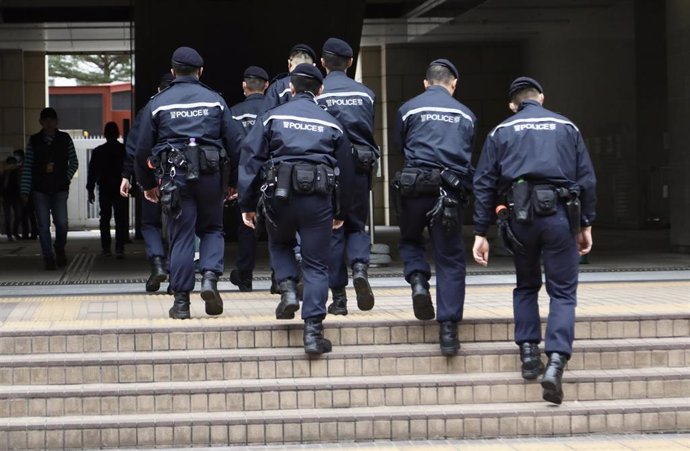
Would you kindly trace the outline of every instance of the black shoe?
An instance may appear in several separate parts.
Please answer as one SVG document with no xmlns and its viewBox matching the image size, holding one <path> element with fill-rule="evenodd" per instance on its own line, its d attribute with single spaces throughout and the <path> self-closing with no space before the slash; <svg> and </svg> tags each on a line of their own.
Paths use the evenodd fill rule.
<svg viewBox="0 0 690 451">
<path fill-rule="evenodd" d="M 111 249 L 103 249 L 100 255 L 102 256 L 100 257 L 112 257 L 113 254 L 112 253 L 110 250 Z"/>
<path fill-rule="evenodd" d="M 233 269 L 230 274 L 230 282 L 238 287 L 240 292 L 250 292 L 253 290 L 252 281 L 253 277 L 251 272 L 247 273 L 244 273 L 237 269 Z"/>
<path fill-rule="evenodd" d="M 297 290 L 295 281 L 291 279 L 287 279 L 280 282 L 279 287 L 281 294 L 281 299 L 276 309 L 276 319 L 293 319 L 297 310 L 299 310 L 299 302 L 297 296 Z"/>
<path fill-rule="evenodd" d="M 558 405 L 562 403 L 564 395 L 562 389 L 562 377 L 564 369 L 568 360 L 566 356 L 558 353 L 551 353 L 548 360 L 548 364 L 544 373 L 541 384 L 543 388 L 543 399 Z"/>
<path fill-rule="evenodd" d="M 331 289 L 332 295 L 332 302 L 327 309 L 328 313 L 335 315 L 342 315 L 344 316 L 348 314 L 347 305 L 347 298 L 346 291 L 344 287 L 340 288 L 335 288 Z"/>
<path fill-rule="evenodd" d="M 522 376 L 524 379 L 531 380 L 535 379 L 544 371 L 544 366 L 542 361 L 538 344 L 526 342 L 520 345 L 520 357 L 522 364 Z"/>
<path fill-rule="evenodd" d="M 55 259 L 51 258 L 47 258 L 45 259 L 44 260 L 44 266 L 45 270 L 56 270 L 57 268 L 56 264 Z"/>
<path fill-rule="evenodd" d="M 273 294 L 280 294 L 280 288 L 275 278 L 275 274 L 272 268 L 271 273 L 271 280 L 270 293 Z"/>
<path fill-rule="evenodd" d="M 169 310 L 169 314 L 170 318 L 175 319 L 190 319 L 190 301 L 188 292 L 179 292 L 174 294 L 175 297 L 173 305 Z"/>
<path fill-rule="evenodd" d="M 203 274 L 201 284 L 201 296 L 205 303 L 205 310 L 208 315 L 219 315 L 223 313 L 223 302 L 217 288 L 218 275 L 212 271 L 205 271 Z"/>
<path fill-rule="evenodd" d="M 170 284 L 169 284 L 166 290 L 166 292 L 167 294 L 172 296 L 173 294 L 174 296 L 174 292 Z"/>
<path fill-rule="evenodd" d="M 14 242 L 15 240 L 15 239 L 12 235 L 8 235 L 7 240 L 8 238 L 8 242 Z"/>
<path fill-rule="evenodd" d="M 61 268 L 67 266 L 67 259 L 64 250 L 62 251 L 56 251 L 56 257 L 55 259 L 57 267 Z"/>
<path fill-rule="evenodd" d="M 460 347 L 458 336 L 458 324 L 454 321 L 444 321 L 439 324 L 439 339 L 441 351 L 443 355 L 448 356 L 456 355 Z"/>
<path fill-rule="evenodd" d="M 332 345 L 329 339 L 324 338 L 323 331 L 323 325 L 322 320 L 308 319 L 305 322 L 303 340 L 305 353 L 310 354 L 320 354 L 327 353 L 332 351 Z"/>
<path fill-rule="evenodd" d="M 161 282 L 165 281 L 167 277 L 167 272 L 165 271 L 163 257 L 159 256 L 154 256 L 150 259 L 151 265 L 151 273 L 146 283 L 146 292 L 155 292 L 159 290 Z"/>
<path fill-rule="evenodd" d="M 415 272 L 410 277 L 410 281 L 412 292 L 413 308 L 415 316 L 418 320 L 431 320 L 435 318 L 435 311 L 431 300 L 431 296 L 429 290 L 429 284 L 426 276 L 419 272 Z"/>
<path fill-rule="evenodd" d="M 352 277 L 357 299 L 358 308 L 363 311 L 371 310 L 374 306 L 375 300 L 371 287 L 368 280 L 368 272 L 367 274 L 368 264 L 361 262 L 355 262 L 352 267 Z"/>
<path fill-rule="evenodd" d="M 124 250 L 122 249 L 117 249 L 115 253 L 116 259 L 118 259 L 119 260 L 124 259 Z"/>
</svg>

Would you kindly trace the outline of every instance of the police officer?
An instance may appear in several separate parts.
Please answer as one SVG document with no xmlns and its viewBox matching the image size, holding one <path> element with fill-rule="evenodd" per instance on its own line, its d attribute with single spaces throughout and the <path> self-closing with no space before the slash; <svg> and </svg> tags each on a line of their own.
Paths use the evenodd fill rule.
<svg viewBox="0 0 690 451">
<path fill-rule="evenodd" d="M 323 77 L 320 71 L 311 64 L 299 64 L 291 74 L 290 88 L 293 96 L 289 102 L 261 115 L 242 145 L 238 184 L 240 204 L 245 224 L 254 228 L 258 210 L 263 213 L 268 233 L 270 255 L 281 292 L 281 300 L 276 310 L 276 319 L 291 319 L 299 308 L 296 283 L 298 276 L 297 262 L 293 250 L 296 232 L 302 237 L 302 267 L 304 278 L 302 318 L 305 322 L 304 337 L 304 350 L 310 354 L 319 354 L 331 351 L 331 343 L 323 337 L 323 320 L 326 314 L 325 306 L 328 295 L 328 265 L 330 250 L 329 246 L 332 228 L 341 227 L 349 205 L 347 190 L 341 191 L 339 215 L 332 201 L 337 173 L 343 186 L 351 186 L 354 172 L 349 142 L 341 124 L 317 105 L 315 98 L 322 90 Z"/>
<path fill-rule="evenodd" d="M 332 291 L 333 302 L 329 305 L 328 312 L 336 315 L 347 315 L 347 300 L 345 287 L 348 283 L 348 266 L 352 268 L 352 276 L 357 298 L 357 303 L 360 310 L 369 310 L 373 308 L 375 299 L 368 280 L 368 267 L 370 259 L 370 239 L 365 230 L 365 225 L 369 211 L 369 191 L 371 187 L 372 171 L 379 156 L 378 148 L 373 135 L 375 94 L 369 88 L 347 77 L 346 72 L 353 62 L 353 52 L 349 43 L 337 38 L 329 38 L 323 45 L 321 64 L 327 72 L 323 92 L 318 98 L 319 104 L 342 124 L 353 147 L 352 152 L 356 172 L 353 185 L 347 187 L 352 193 L 352 203 L 343 227 L 334 231 L 331 240 L 331 257 L 329 267 L 329 285 Z M 348 265 L 344 262 L 346 252 Z"/>
<path fill-rule="evenodd" d="M 266 91 L 266 110 L 279 106 L 289 101 L 291 97 L 291 93 L 289 85 L 291 77 L 291 73 L 296 66 L 303 63 L 314 64 L 316 58 L 316 54 L 310 46 L 301 43 L 293 46 L 290 51 L 287 62 L 288 66 L 288 73 L 283 73 L 276 77 Z"/>
<path fill-rule="evenodd" d="M 221 96 L 198 81 L 203 72 L 203 59 L 195 49 L 180 46 L 172 55 L 172 72 L 175 78 L 169 87 L 151 99 L 146 116 L 142 118 L 137 145 L 135 170 L 147 200 L 161 203 L 163 211 L 169 218 L 170 252 L 170 277 L 175 299 L 169 314 L 172 319 L 190 319 L 189 293 L 194 287 L 194 233 L 200 237 L 200 267 L 202 274 L 201 297 L 205 301 L 207 315 L 220 315 L 223 310 L 223 303 L 217 288 L 218 277 L 222 274 L 224 249 L 222 216 L 227 182 L 223 169 L 226 162 L 236 163 L 240 134 L 231 118 L 230 110 Z M 151 166 L 156 167 L 161 183 L 159 187 Z"/>
<path fill-rule="evenodd" d="M 244 137 L 255 123 L 257 116 L 266 110 L 264 93 L 268 86 L 268 74 L 263 68 L 256 66 L 250 66 L 244 72 L 242 86 L 245 100 L 231 107 L 232 117 L 240 126 Z M 252 292 L 253 271 L 255 267 L 256 253 L 256 244 L 257 240 L 254 231 L 243 223 L 240 214 L 238 228 L 238 234 L 237 269 L 233 269 L 230 274 L 230 281 L 239 288 L 241 292 Z"/>
<path fill-rule="evenodd" d="M 542 379 L 543 399 L 560 405 L 563 398 L 561 383 L 563 370 L 572 353 L 578 273 L 578 255 L 588 254 L 592 245 L 591 224 L 595 217 L 595 174 L 582 137 L 577 127 L 570 120 L 543 107 L 544 96 L 542 86 L 533 78 L 519 77 L 511 83 L 509 90 L 510 108 L 515 114 L 492 130 L 487 138 L 479 160 L 474 180 L 475 206 L 474 216 L 475 228 L 474 259 L 482 266 L 488 265 L 489 246 L 486 236 L 496 205 L 506 197 L 511 208 L 509 226 L 514 241 L 508 245 L 513 248 L 517 282 L 513 295 L 515 326 L 515 341 L 520 348 L 522 375 L 525 379 L 536 379 L 543 368 L 538 346 L 542 338 L 537 295 L 542 285 L 541 261 L 545 269 L 547 291 L 550 297 L 550 308 L 545 337 L 545 351 L 548 357 L 548 364 Z"/>
<path fill-rule="evenodd" d="M 144 241 L 146 255 L 151 265 L 151 272 L 145 284 L 145 291 L 154 293 L 160 289 L 160 283 L 167 279 L 167 273 L 165 257 L 165 251 L 161 234 L 162 222 L 160 204 L 146 201 L 141 204 L 141 231 Z M 120 186 L 120 196 L 129 197 L 131 186 L 130 180 L 134 173 L 134 164 L 139 127 L 142 121 L 142 115 L 150 114 L 147 103 L 137 114 L 127 137 L 126 144 L 126 156 L 123 165 L 122 178 Z M 158 92 L 167 88 L 174 78 L 171 73 L 167 72 L 159 79 Z"/>
<path fill-rule="evenodd" d="M 467 197 L 467 189 L 471 184 L 471 148 L 475 131 L 476 116 L 464 105 L 453 98 L 458 83 L 458 70 L 448 59 L 439 59 L 431 62 L 427 69 L 424 82 L 425 92 L 405 103 L 398 111 L 397 134 L 404 154 L 405 166 L 396 179 L 400 197 L 399 222 L 401 233 L 399 248 L 404 264 L 404 276 L 411 285 L 414 314 L 419 320 L 431 320 L 436 316 L 429 291 L 430 266 L 425 260 L 424 228 L 428 226 L 434 249 L 437 284 L 436 296 L 438 312 L 436 318 L 440 325 L 439 336 L 441 350 L 444 355 L 454 355 L 458 350 L 457 324 L 462 318 L 465 293 L 465 274 L 464 247 L 462 239 L 462 213 Z"/>
</svg>

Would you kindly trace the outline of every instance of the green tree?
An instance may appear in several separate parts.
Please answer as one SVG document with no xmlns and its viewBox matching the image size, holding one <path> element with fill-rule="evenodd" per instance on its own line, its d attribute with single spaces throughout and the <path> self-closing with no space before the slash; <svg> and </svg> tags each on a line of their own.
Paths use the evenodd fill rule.
<svg viewBox="0 0 690 451">
<path fill-rule="evenodd" d="M 49 77 L 57 77 L 77 80 L 77 84 L 97 84 L 108 83 L 118 81 L 129 81 L 131 78 L 132 67 L 130 55 L 120 54 L 96 54 L 92 55 L 49 55 Z"/>
</svg>

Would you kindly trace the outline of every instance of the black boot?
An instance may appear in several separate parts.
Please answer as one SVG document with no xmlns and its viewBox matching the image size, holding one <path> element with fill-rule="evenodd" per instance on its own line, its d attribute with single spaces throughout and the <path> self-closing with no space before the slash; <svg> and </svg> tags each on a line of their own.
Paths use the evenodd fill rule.
<svg viewBox="0 0 690 451">
<path fill-rule="evenodd" d="M 458 336 L 458 324 L 454 321 L 444 321 L 439 324 L 439 339 L 441 351 L 443 355 L 448 356 L 456 355 L 460 347 Z"/>
<path fill-rule="evenodd" d="M 237 269 L 233 269 L 230 274 L 230 280 L 232 284 L 238 286 L 240 292 L 251 292 L 253 289 L 253 276 L 251 272 L 243 272 Z"/>
<path fill-rule="evenodd" d="M 371 287 L 368 280 L 368 264 L 361 262 L 355 262 L 352 267 L 352 272 L 353 284 L 356 292 L 358 308 L 363 311 L 371 310 L 374 306 L 375 300 Z"/>
<path fill-rule="evenodd" d="M 281 294 L 281 299 L 276 309 L 276 319 L 293 319 L 297 310 L 299 310 L 299 302 L 297 296 L 297 290 L 295 281 L 291 279 L 287 279 L 279 282 L 279 287 Z"/>
<path fill-rule="evenodd" d="M 543 399 L 558 405 L 561 405 L 564 395 L 562 389 L 562 375 L 568 359 L 565 355 L 557 353 L 551 353 L 548 360 L 548 364 L 544 373 L 541 384 L 543 388 Z"/>
<path fill-rule="evenodd" d="M 175 319 L 190 319 L 190 307 L 189 292 L 176 292 L 174 295 L 174 302 L 172 307 L 170 308 L 169 313 L 170 318 Z"/>
<path fill-rule="evenodd" d="M 305 322 L 303 340 L 305 353 L 310 354 L 321 354 L 331 352 L 332 348 L 331 341 L 323 337 L 323 324 L 321 319 L 307 319 Z"/>
<path fill-rule="evenodd" d="M 62 268 L 67 266 L 67 260 L 66 255 L 64 249 L 60 250 L 55 249 L 55 259 L 56 265 L 58 268 Z"/>
<path fill-rule="evenodd" d="M 275 273 L 273 269 L 271 269 L 271 280 L 270 293 L 273 294 L 280 294 L 280 288 L 275 278 Z"/>
<path fill-rule="evenodd" d="M 219 315 L 223 313 L 223 302 L 217 288 L 218 275 L 212 271 L 205 271 L 203 274 L 201 284 L 201 296 L 205 303 L 205 310 L 208 315 Z"/>
<path fill-rule="evenodd" d="M 420 272 L 416 272 L 411 275 L 409 280 L 411 285 L 412 292 L 413 308 L 415 317 L 420 320 L 431 320 L 435 318 L 435 311 L 431 299 L 428 280 L 426 276 Z"/>
<path fill-rule="evenodd" d="M 332 303 L 328 307 L 327 311 L 331 314 L 336 315 L 342 315 L 344 316 L 348 314 L 347 305 L 347 298 L 346 291 L 344 287 L 340 288 L 331 288 L 332 296 Z"/>
<path fill-rule="evenodd" d="M 529 380 L 536 379 L 539 375 L 544 370 L 544 366 L 541 360 L 540 352 L 538 344 L 526 342 L 520 345 L 520 358 L 522 363 L 522 367 L 521 369 L 523 378 Z"/>
<path fill-rule="evenodd" d="M 151 267 L 151 273 L 146 283 L 145 287 L 147 292 L 157 292 L 160 288 L 160 283 L 166 280 L 167 276 L 163 259 L 161 256 L 154 256 L 150 259 Z"/>
</svg>

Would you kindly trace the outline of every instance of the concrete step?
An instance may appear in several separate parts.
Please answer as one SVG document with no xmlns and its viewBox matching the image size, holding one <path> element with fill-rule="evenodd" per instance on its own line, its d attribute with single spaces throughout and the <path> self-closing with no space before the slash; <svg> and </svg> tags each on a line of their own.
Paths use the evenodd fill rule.
<svg viewBox="0 0 690 451">
<path fill-rule="evenodd" d="M 472 374 L 387 376 L 331 377 L 178 382 L 13 386 L 0 388 L 0 417 L 96 415 L 191 413 L 230 411 L 234 412 L 287 409 L 334 408 L 489 403 L 526 402 L 541 400 L 542 390 L 538 381 L 525 381 L 516 373 L 476 373 Z M 678 397 L 690 393 L 690 368 L 649 368 L 626 370 L 591 370 L 567 371 L 564 382 L 565 398 L 568 402 L 619 399 Z"/>
<path fill-rule="evenodd" d="M 597 433 L 682 432 L 690 430 L 690 398 L 667 398 L 658 400 L 638 399 L 601 401 L 568 402 L 557 408 L 542 402 L 531 402 L 496 404 L 376 407 L 329 409 L 268 410 L 253 412 L 232 412 L 152 414 L 7 418 L 0 421 L 0 449 L 148 447 L 321 443 L 387 440 L 412 440 L 540 436 L 564 436 Z"/>
<path fill-rule="evenodd" d="M 278 348 L 165 351 L 113 352 L 16 355 L 0 356 L 0 385 L 25 385 L 189 381 L 341 376 L 415 375 L 461 373 L 512 372 L 517 371 L 519 362 L 517 347 L 509 342 L 465 343 L 457 356 L 445 357 L 441 355 L 438 345 L 428 344 L 337 346 L 334 351 L 319 358 L 311 358 L 300 349 Z M 569 363 L 569 369 L 620 369 L 662 367 L 684 367 L 690 365 L 690 337 L 678 338 L 585 340 L 576 340 L 574 353 Z"/>
<path fill-rule="evenodd" d="M 225 318 L 183 321 L 155 320 L 130 321 L 109 326 L 98 323 L 94 325 L 88 321 L 69 323 L 28 323 L 19 328 L 0 329 L 0 355 L 10 355 L 56 353 L 91 353 L 96 352 L 237 349 L 302 347 L 303 324 L 298 320 L 288 321 L 255 322 Z M 377 313 L 375 319 L 367 320 L 348 317 L 327 317 L 325 333 L 335 346 L 438 343 L 438 324 L 433 321 L 424 322 L 400 319 L 393 313 Z M 682 337 L 690 336 L 690 312 L 681 314 L 667 314 L 640 316 L 584 316 L 577 319 L 575 330 L 577 339 L 597 340 L 604 339 Z M 459 326 L 459 339 L 464 343 L 513 340 L 513 318 L 478 318 L 464 320 Z"/>
</svg>

